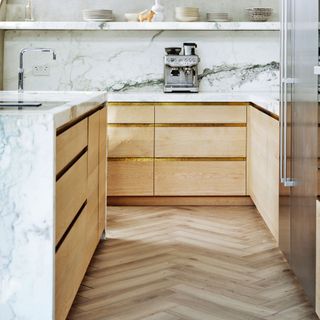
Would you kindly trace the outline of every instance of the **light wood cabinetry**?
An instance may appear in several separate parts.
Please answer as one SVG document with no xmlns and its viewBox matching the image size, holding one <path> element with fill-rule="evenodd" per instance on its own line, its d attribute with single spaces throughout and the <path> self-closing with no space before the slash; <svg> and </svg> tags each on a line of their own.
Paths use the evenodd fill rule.
<svg viewBox="0 0 320 320">
<path fill-rule="evenodd" d="M 88 175 L 87 177 L 88 157 L 87 152 L 85 152 L 77 162 L 57 181 L 56 186 L 56 245 L 61 239 L 61 238 L 66 231 L 68 227 L 81 208 L 85 202 L 87 198 L 87 183 Z"/>
<path fill-rule="evenodd" d="M 56 172 L 58 173 L 65 167 L 66 167 L 69 162 L 87 146 L 87 118 L 74 125 L 70 129 L 65 131 L 57 136 L 56 145 Z"/>
<path fill-rule="evenodd" d="M 153 196 L 154 153 L 154 106 L 149 104 L 142 104 L 134 103 L 130 104 L 120 103 L 112 103 L 108 105 L 108 196 Z"/>
<path fill-rule="evenodd" d="M 113 196 L 153 196 L 153 181 L 154 159 L 118 159 L 116 160 L 112 160 L 108 162 L 108 195 Z"/>
<path fill-rule="evenodd" d="M 118 103 L 112 103 L 108 105 L 108 123 L 113 124 L 124 124 L 128 123 L 135 124 L 154 124 L 154 108 L 149 105 L 143 105 L 134 103 L 128 104 Z"/>
<path fill-rule="evenodd" d="M 246 157 L 246 127 L 229 127 L 225 126 L 219 127 L 201 127 L 155 127 L 155 156 L 158 157 Z"/>
<path fill-rule="evenodd" d="M 56 320 L 65 320 L 68 313 L 105 226 L 105 209 L 104 205 L 106 195 L 105 191 L 106 145 L 106 108 L 101 108 L 77 123 L 73 124 L 57 133 L 57 153 L 57 166 L 64 162 L 64 167 L 59 168 L 57 177 L 56 190 L 56 251 L 55 264 Z M 79 135 L 79 140 L 74 136 Z M 70 142 L 67 137 L 71 138 Z"/>
<path fill-rule="evenodd" d="M 183 104 L 179 104 L 171 105 L 163 105 L 155 107 L 155 123 L 199 123 L 246 123 L 246 104 L 241 105 L 213 104 L 206 104 L 202 103 L 194 104 Z"/>
<path fill-rule="evenodd" d="M 248 191 L 257 208 L 277 241 L 279 240 L 279 121 L 253 107 L 248 108 Z"/>
<path fill-rule="evenodd" d="M 183 196 L 223 196 L 246 195 L 246 165 L 245 161 L 203 161 L 199 160 L 195 161 L 189 160 L 185 161 L 177 160 L 156 160 L 155 165 L 155 196 L 174 196 L 178 195 Z"/>
<path fill-rule="evenodd" d="M 186 103 L 165 104 L 131 104 L 116 103 L 108 106 L 111 117 L 108 128 L 109 145 L 108 184 L 108 196 L 199 196 L 226 195 L 237 196 L 246 194 L 246 104 Z"/>
<path fill-rule="evenodd" d="M 118 157 L 153 157 L 154 151 L 154 127 L 133 127 L 129 126 L 121 127 L 115 127 L 109 126 L 108 130 L 109 144 L 109 158 Z"/>
</svg>

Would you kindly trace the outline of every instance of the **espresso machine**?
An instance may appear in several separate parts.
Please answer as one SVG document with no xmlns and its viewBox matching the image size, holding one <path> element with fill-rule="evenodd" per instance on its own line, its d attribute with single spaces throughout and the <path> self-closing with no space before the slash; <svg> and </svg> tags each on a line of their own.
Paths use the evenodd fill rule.
<svg viewBox="0 0 320 320">
<path fill-rule="evenodd" d="M 197 45 L 194 43 L 184 43 L 183 48 L 175 47 L 165 48 L 166 54 L 164 58 L 164 93 L 183 92 L 198 93 L 199 91 L 198 66 L 200 59 L 196 52 Z"/>
</svg>

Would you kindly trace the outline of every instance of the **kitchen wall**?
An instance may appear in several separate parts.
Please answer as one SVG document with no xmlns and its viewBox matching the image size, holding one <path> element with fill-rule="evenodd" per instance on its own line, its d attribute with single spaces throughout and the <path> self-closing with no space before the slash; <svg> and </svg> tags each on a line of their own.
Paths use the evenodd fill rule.
<svg viewBox="0 0 320 320">
<path fill-rule="evenodd" d="M 201 60 L 200 66 L 201 90 L 215 92 L 277 90 L 279 81 L 279 32 L 271 31 L 204 31 L 200 32 L 190 31 L 89 31 L 7 31 L 5 36 L 4 59 L 4 89 L 13 90 L 17 87 L 18 54 L 21 48 L 32 46 L 51 47 L 57 50 L 58 57 L 56 62 L 52 62 L 51 56 L 47 54 L 28 53 L 25 60 L 26 70 L 25 89 L 30 90 L 73 90 L 146 91 L 162 90 L 164 48 L 170 46 L 181 46 L 183 42 L 196 42 Z M 125 11 L 138 11 L 149 6 L 154 1 L 146 0 L 133 1 L 129 0 L 94 0 L 63 0 L 50 1 L 50 10 L 47 10 L 49 2 L 41 0 L 33 0 L 36 19 L 41 20 L 81 20 L 81 8 L 92 7 L 109 7 L 114 9 L 117 18 L 121 19 Z M 231 12 L 236 20 L 245 20 L 243 13 L 246 7 L 256 5 L 274 6 L 276 12 L 275 17 L 277 19 L 277 0 L 244 0 L 240 1 L 228 0 L 176 0 L 165 0 L 169 19 L 173 7 L 180 5 L 200 5 L 203 12 L 215 10 Z M 32 67 L 39 64 L 48 64 L 50 68 L 50 76 L 33 76 Z M 21 0 L 11 0 L 16 4 Z"/>
<path fill-rule="evenodd" d="M 127 12 L 139 12 L 147 8 L 151 8 L 155 0 L 79 0 L 58 0 L 50 1 L 50 10 L 48 10 L 48 4 L 49 0 L 33 0 L 35 15 L 36 20 L 51 21 L 61 20 L 59 21 L 81 20 L 81 9 L 92 8 L 94 9 L 99 8 L 112 9 L 114 12 L 116 20 L 124 20 L 123 14 Z M 263 6 L 275 8 L 275 12 L 272 20 L 278 20 L 278 6 L 279 0 L 194 0 L 161 0 L 166 9 L 166 20 L 173 20 L 174 12 L 174 8 L 177 6 L 196 6 L 200 8 L 204 19 L 206 12 L 216 11 L 221 12 L 229 12 L 235 21 L 243 21 L 247 18 L 245 8 L 255 6 Z M 25 0 L 8 0 L 9 5 L 25 4 Z"/>
</svg>

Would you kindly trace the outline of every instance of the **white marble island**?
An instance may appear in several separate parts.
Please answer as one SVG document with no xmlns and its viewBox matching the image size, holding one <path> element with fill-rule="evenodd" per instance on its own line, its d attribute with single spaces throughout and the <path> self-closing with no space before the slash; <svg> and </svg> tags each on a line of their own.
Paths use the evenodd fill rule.
<svg viewBox="0 0 320 320">
<path fill-rule="evenodd" d="M 93 110 L 106 101 L 106 94 L 102 92 L 29 92 L 19 96 L 14 92 L 0 92 L 0 101 L 15 101 L 19 98 L 25 101 L 45 101 L 43 107 L 18 110 L 13 108 L 0 110 L 0 269 L 0 319 L 22 319 L 45 320 L 54 318 L 54 291 L 55 223 L 55 186 L 56 180 L 55 157 L 55 149 L 56 129 Z"/>
</svg>

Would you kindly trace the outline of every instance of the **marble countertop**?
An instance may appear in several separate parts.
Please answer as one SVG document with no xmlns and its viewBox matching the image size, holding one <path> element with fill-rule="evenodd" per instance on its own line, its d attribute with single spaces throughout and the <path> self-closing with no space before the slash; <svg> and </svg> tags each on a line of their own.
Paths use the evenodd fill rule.
<svg viewBox="0 0 320 320">
<path fill-rule="evenodd" d="M 0 117 L 7 116 L 36 115 L 34 116 L 43 115 L 53 115 L 55 126 L 57 128 L 92 110 L 107 101 L 107 94 L 104 92 L 53 92 L 55 91 L 31 92 L 19 93 L 15 91 L 0 91 L 0 101 L 13 101 L 36 102 L 42 102 L 43 106 L 36 108 L 23 108 L 21 111 L 16 108 L 8 108 L 0 109 Z"/>
<path fill-rule="evenodd" d="M 245 92 L 221 93 L 214 93 L 204 92 L 196 94 L 175 93 L 171 94 L 158 92 L 157 93 L 149 92 L 140 92 L 138 93 L 112 93 L 108 94 L 108 102 L 187 102 L 249 102 L 257 105 L 276 116 L 279 116 L 279 100 L 277 92 L 259 92 L 249 93 Z"/>
</svg>

